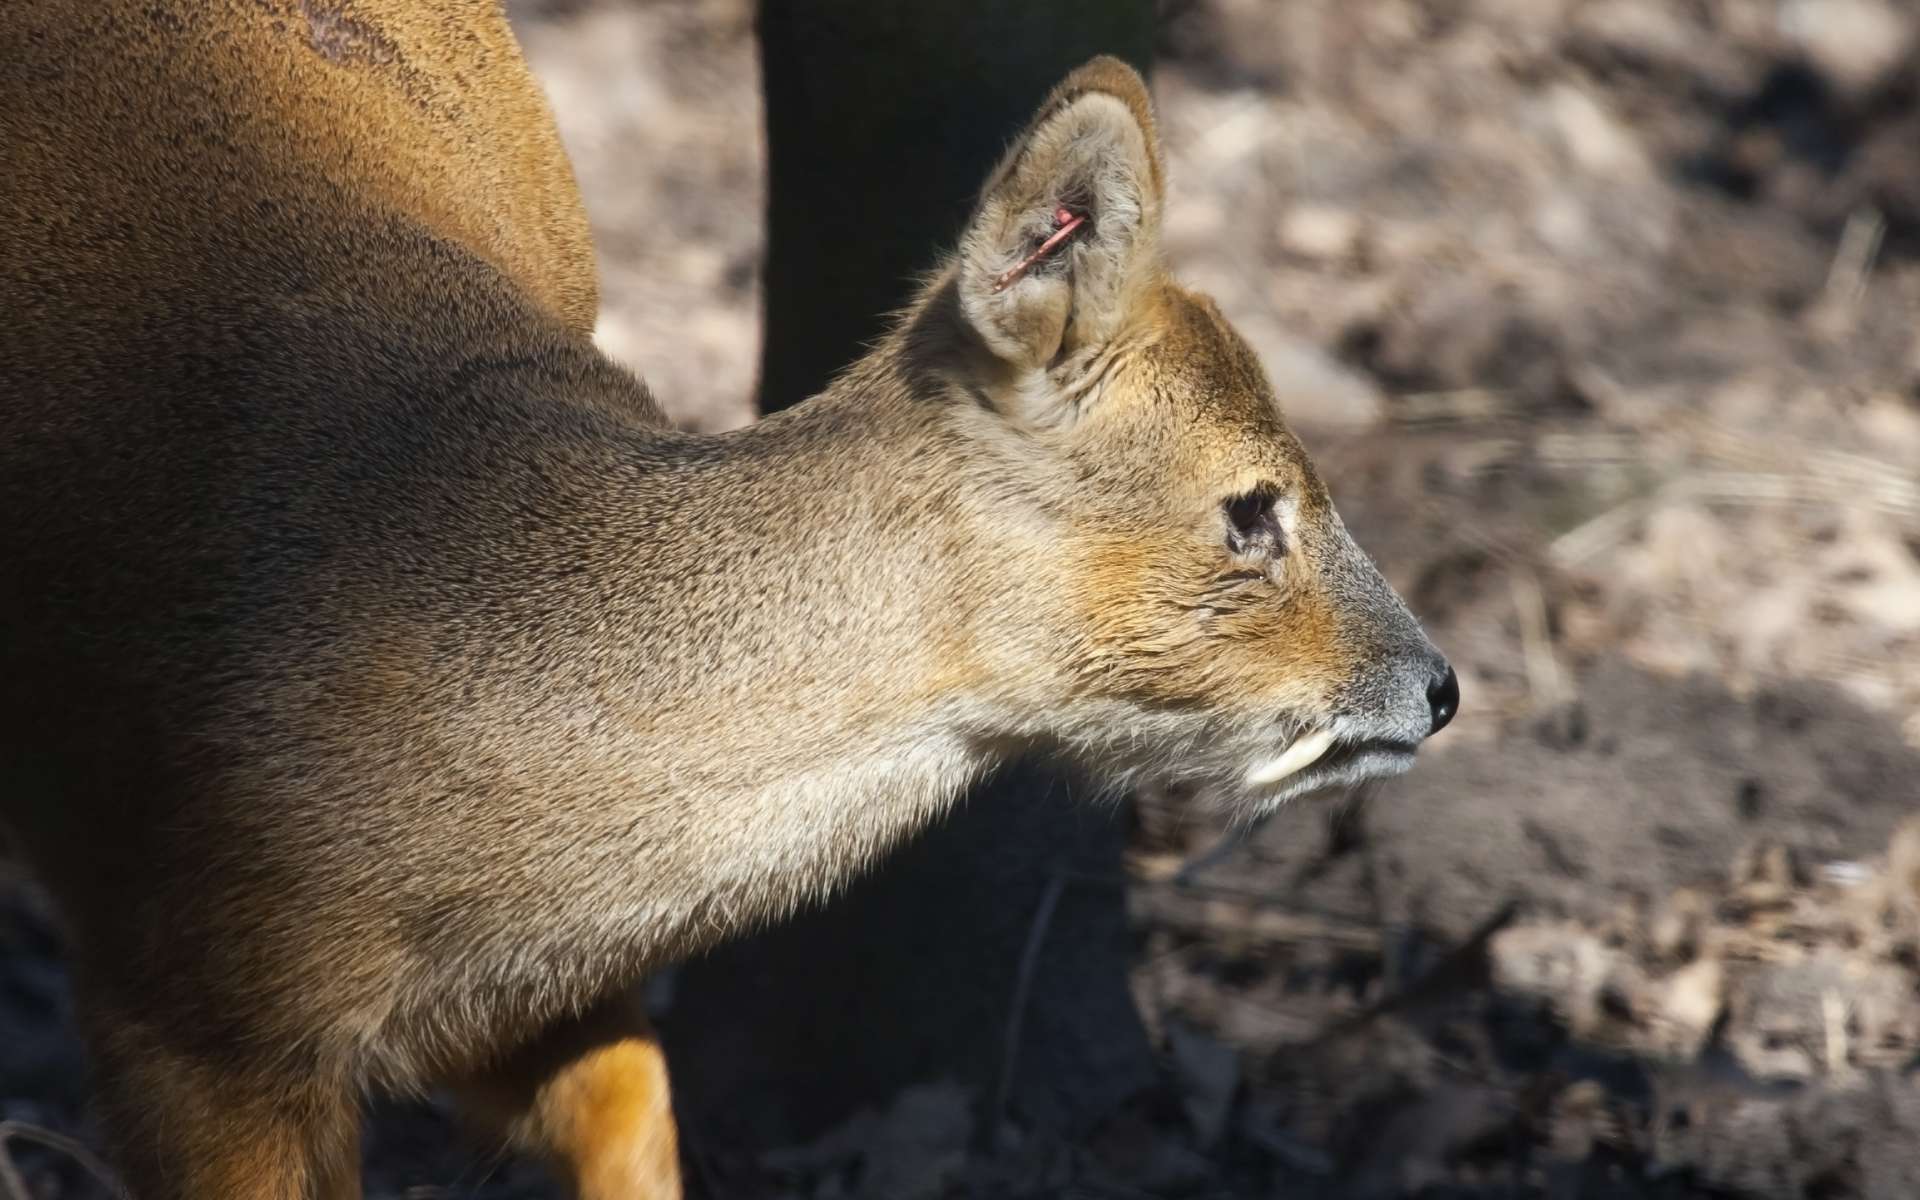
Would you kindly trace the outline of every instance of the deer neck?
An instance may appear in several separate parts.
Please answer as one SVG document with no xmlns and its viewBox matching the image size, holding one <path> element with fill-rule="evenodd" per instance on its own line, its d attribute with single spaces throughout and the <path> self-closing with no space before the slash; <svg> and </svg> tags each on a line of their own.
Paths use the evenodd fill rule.
<svg viewBox="0 0 1920 1200">
<path fill-rule="evenodd" d="M 566 603 L 580 652 L 561 672 L 562 712 L 583 705 L 596 742 L 593 785 L 610 830 L 632 827 L 636 807 L 649 813 L 640 869 L 648 881 L 644 919 L 672 918 L 676 954 L 717 932 L 768 919 L 831 891 L 953 804 L 967 784 L 1021 741 L 1018 698 L 1007 692 L 983 643 L 1013 600 L 1004 546 L 981 545 L 978 486 L 934 404 L 919 403 L 898 372 L 870 364 L 825 394 L 748 428 L 714 436 L 648 435 L 618 471 L 599 566 L 580 587 L 601 599 Z"/>
</svg>

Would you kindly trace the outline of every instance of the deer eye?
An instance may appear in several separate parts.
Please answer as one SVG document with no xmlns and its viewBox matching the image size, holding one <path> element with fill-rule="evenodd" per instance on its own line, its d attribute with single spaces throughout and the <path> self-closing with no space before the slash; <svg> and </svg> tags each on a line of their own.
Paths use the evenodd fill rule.
<svg viewBox="0 0 1920 1200">
<path fill-rule="evenodd" d="M 1223 501 L 1222 507 L 1228 524 L 1227 543 L 1230 552 L 1238 556 L 1257 555 L 1278 558 L 1286 553 L 1286 541 L 1277 510 L 1278 493 L 1276 489 L 1263 486 Z"/>
</svg>

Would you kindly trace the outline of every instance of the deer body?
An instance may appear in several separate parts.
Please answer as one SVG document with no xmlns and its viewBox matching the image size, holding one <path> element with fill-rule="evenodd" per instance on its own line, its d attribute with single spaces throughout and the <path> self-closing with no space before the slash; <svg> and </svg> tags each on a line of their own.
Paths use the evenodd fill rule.
<svg viewBox="0 0 1920 1200">
<path fill-rule="evenodd" d="M 1444 664 L 1343 532 L 1249 354 L 1209 304 L 1166 281 L 1155 252 L 1161 174 L 1144 89 L 1124 66 L 1096 63 L 1064 84 L 988 188 L 961 252 L 879 348 L 824 395 L 746 430 L 703 438 L 667 430 L 643 386 L 592 348 L 593 275 L 578 200 L 543 106 L 493 5 L 207 0 L 171 5 L 76 3 L 0 7 L 0 119 L 0 141 L 22 165 L 0 174 L 0 630 L 0 812 L 73 926 L 76 978 L 122 1160 L 141 1196 L 353 1196 L 354 1103 L 360 1089 L 454 1083 L 521 1143 L 554 1155 L 584 1196 L 677 1194 L 659 1055 L 619 992 L 647 969 L 822 896 L 949 805 L 965 783 L 1016 747 L 1045 745 L 1124 777 L 1170 767 L 1255 803 L 1404 766 L 1413 745 L 1449 716 L 1433 698 Z M 1087 216 L 1087 232 L 1009 287 L 994 286 L 1041 241 L 1061 203 Z"/>
</svg>

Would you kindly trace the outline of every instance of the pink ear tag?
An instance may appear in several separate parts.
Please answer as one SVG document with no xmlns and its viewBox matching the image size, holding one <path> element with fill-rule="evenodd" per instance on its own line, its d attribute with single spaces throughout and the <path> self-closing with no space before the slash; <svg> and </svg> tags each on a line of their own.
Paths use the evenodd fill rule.
<svg viewBox="0 0 1920 1200">
<path fill-rule="evenodd" d="M 992 289 L 993 293 L 998 294 L 1020 279 L 1037 263 L 1043 260 L 1062 244 L 1087 221 L 1086 215 L 1074 213 L 1062 205 L 1056 208 L 1054 216 L 1056 230 L 1032 254 L 997 278 Z"/>
</svg>

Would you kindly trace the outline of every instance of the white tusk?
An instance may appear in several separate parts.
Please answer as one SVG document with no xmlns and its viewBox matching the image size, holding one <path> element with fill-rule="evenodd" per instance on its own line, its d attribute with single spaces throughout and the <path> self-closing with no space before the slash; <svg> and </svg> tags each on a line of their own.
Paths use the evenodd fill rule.
<svg viewBox="0 0 1920 1200">
<path fill-rule="evenodd" d="M 1276 783 L 1306 768 L 1321 758 L 1334 743 L 1335 736 L 1331 730 L 1321 729 L 1304 735 L 1277 757 L 1259 764 L 1249 770 L 1245 780 L 1248 786 L 1261 786 Z"/>
</svg>

